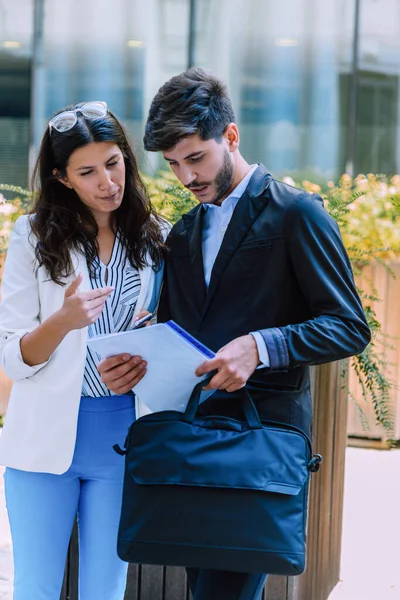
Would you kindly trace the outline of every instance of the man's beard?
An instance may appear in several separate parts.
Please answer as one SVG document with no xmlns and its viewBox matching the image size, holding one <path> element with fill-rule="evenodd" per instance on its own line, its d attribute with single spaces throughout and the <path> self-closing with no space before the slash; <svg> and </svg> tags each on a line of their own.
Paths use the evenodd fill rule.
<svg viewBox="0 0 400 600">
<path fill-rule="evenodd" d="M 215 178 L 212 182 L 204 182 L 196 181 L 187 186 L 187 189 L 200 188 L 207 186 L 214 186 L 216 191 L 215 197 L 207 203 L 214 204 L 220 204 L 220 201 L 227 196 L 232 186 L 234 178 L 234 168 L 230 158 L 230 153 L 225 149 L 223 160 L 223 163 Z"/>
<path fill-rule="evenodd" d="M 220 201 L 225 198 L 228 194 L 232 186 L 234 178 L 234 168 L 232 163 L 230 159 L 230 153 L 225 149 L 224 155 L 224 159 L 223 164 L 214 181 L 214 185 L 216 190 L 216 194 L 215 198 L 210 202 L 213 204 L 220 204 Z"/>
</svg>

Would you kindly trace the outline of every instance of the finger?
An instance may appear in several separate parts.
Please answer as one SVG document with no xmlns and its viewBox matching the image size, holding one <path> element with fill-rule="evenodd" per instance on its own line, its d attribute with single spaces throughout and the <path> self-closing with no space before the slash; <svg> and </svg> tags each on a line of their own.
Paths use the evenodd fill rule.
<svg viewBox="0 0 400 600">
<path fill-rule="evenodd" d="M 128 384 L 127 386 L 118 388 L 114 388 L 109 386 L 107 386 L 111 391 L 118 395 L 129 393 L 132 389 Z"/>
<path fill-rule="evenodd" d="M 146 374 L 147 370 L 144 368 L 141 372 L 136 375 L 133 379 L 123 386 L 116 388 L 118 390 L 111 390 L 116 393 L 121 394 L 126 393 L 136 386 L 141 380 L 144 376 Z"/>
<path fill-rule="evenodd" d="M 101 371 L 98 364 L 98 369 L 101 375 L 102 381 L 107 385 L 110 383 L 115 382 L 121 379 L 126 378 L 128 374 L 136 369 L 143 362 L 141 358 L 142 357 L 134 356 L 127 361 L 117 365 L 105 371 L 102 367 Z M 136 373 L 134 371 L 131 376 L 134 377 Z M 126 383 L 126 379 L 120 383 Z"/>
<path fill-rule="evenodd" d="M 222 366 L 223 362 L 224 361 L 219 358 L 216 357 L 212 359 L 207 361 L 206 361 L 196 369 L 195 373 L 198 377 L 199 376 L 203 375 L 211 371 L 219 368 Z"/>
<path fill-rule="evenodd" d="M 100 374 L 106 373 L 111 370 L 127 362 L 132 357 L 128 354 L 119 354 L 101 360 L 97 367 Z"/>
<path fill-rule="evenodd" d="M 143 371 L 146 371 L 147 363 L 143 361 L 132 368 L 126 373 L 122 376 L 115 379 L 110 379 L 109 381 L 105 382 L 107 386 L 114 391 L 115 389 L 128 388 L 129 389 L 141 379 L 143 375 Z"/>
<path fill-rule="evenodd" d="M 98 288 L 94 290 L 90 290 L 85 292 L 82 292 L 81 295 L 82 299 L 87 300 L 93 300 L 99 298 L 105 298 L 109 296 L 114 290 L 115 288 L 111 286 L 107 286 L 107 287 Z"/>
<path fill-rule="evenodd" d="M 149 311 L 145 310 L 141 310 L 136 314 L 132 320 L 132 324 L 136 323 L 135 322 L 149 314 L 150 314 Z"/>
<path fill-rule="evenodd" d="M 96 309 L 101 307 L 101 311 L 104 307 L 106 298 L 102 297 L 99 297 L 92 300 L 89 300 L 85 301 L 85 306 L 91 310 L 96 310 Z"/>
<path fill-rule="evenodd" d="M 82 273 L 79 273 L 77 277 L 72 281 L 66 289 L 65 292 L 65 297 L 69 297 L 74 294 L 75 294 L 81 283 L 83 278 Z"/>
<path fill-rule="evenodd" d="M 87 324 L 88 325 L 94 324 L 99 318 L 101 316 L 101 312 L 103 311 L 97 312 L 99 311 L 94 312 L 90 311 L 86 316 Z"/>
<path fill-rule="evenodd" d="M 237 383 L 237 382 L 233 384 L 224 389 L 226 389 L 226 391 L 230 393 L 236 391 L 245 387 L 246 383 Z"/>
<path fill-rule="evenodd" d="M 226 389 L 227 386 L 232 384 L 233 382 L 230 378 L 226 373 L 220 371 L 220 372 L 217 373 L 203 389 L 206 390 L 210 390 L 219 389 L 221 390 Z"/>
<path fill-rule="evenodd" d="M 89 319 L 98 319 L 102 313 L 104 309 L 104 301 L 97 306 L 92 307 L 92 305 L 88 303 L 87 307 L 86 308 L 86 314 Z"/>
<path fill-rule="evenodd" d="M 141 310 L 134 316 L 131 323 L 131 327 L 135 329 L 135 324 L 141 319 L 151 314 L 149 311 L 145 310 Z M 146 327 L 151 325 L 151 319 L 148 319 L 147 321 L 143 323 L 140 327 Z"/>
<path fill-rule="evenodd" d="M 98 304 L 93 306 L 92 303 L 87 302 L 85 307 L 83 305 L 84 312 L 85 310 L 84 315 L 85 313 L 87 319 L 91 320 L 93 322 L 99 318 L 102 313 L 104 309 L 104 304 L 105 306 L 104 300 Z"/>
</svg>

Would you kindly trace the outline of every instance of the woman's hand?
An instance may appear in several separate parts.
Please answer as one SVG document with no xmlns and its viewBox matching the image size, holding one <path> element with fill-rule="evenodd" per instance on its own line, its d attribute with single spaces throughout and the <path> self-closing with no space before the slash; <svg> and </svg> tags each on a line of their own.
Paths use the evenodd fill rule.
<svg viewBox="0 0 400 600">
<path fill-rule="evenodd" d="M 66 288 L 63 306 L 44 321 L 34 330 L 21 337 L 20 346 L 23 361 L 30 366 L 38 365 L 47 361 L 68 333 L 73 330 L 82 328 L 96 321 L 103 309 L 106 300 L 115 288 L 107 287 L 80 293 L 77 291 L 82 281 L 82 275 L 81 274 Z"/>
<path fill-rule="evenodd" d="M 58 316 L 62 328 L 69 332 L 69 331 L 82 328 L 94 323 L 100 316 L 104 308 L 105 302 L 115 288 L 109 286 L 100 288 L 79 293 L 78 289 L 82 281 L 82 274 L 79 274 L 73 282 L 69 285 L 65 291 L 64 302 L 62 307 L 58 312 Z"/>
<path fill-rule="evenodd" d="M 140 356 L 131 356 L 127 354 L 123 354 L 107 358 L 102 360 L 97 367 L 101 377 L 101 381 L 112 391 L 117 394 L 124 394 L 130 391 L 143 377 L 146 373 L 147 362 L 143 360 Z"/>
<path fill-rule="evenodd" d="M 99 363 L 97 367 L 101 377 L 102 382 L 112 391 L 117 394 L 123 394 L 129 392 L 143 377 L 146 373 L 147 362 L 143 360 L 140 356 L 131 356 L 127 354 L 122 354 L 104 359 Z M 135 322 L 150 313 L 147 310 L 143 310 L 135 315 L 131 325 L 134 326 Z M 146 327 L 151 325 L 150 320 L 141 327 Z"/>
<path fill-rule="evenodd" d="M 131 328 L 135 328 L 135 325 L 137 321 L 150 314 L 150 312 L 146 310 L 141 310 L 143 311 L 138 312 L 132 320 L 131 324 Z M 151 325 L 151 320 L 148 320 L 139 327 L 146 327 Z"/>
</svg>

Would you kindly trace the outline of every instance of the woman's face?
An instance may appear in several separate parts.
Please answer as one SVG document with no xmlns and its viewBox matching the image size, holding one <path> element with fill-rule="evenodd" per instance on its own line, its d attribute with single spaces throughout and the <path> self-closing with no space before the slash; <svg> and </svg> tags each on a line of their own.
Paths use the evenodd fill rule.
<svg viewBox="0 0 400 600">
<path fill-rule="evenodd" d="M 69 159 L 66 170 L 66 177 L 59 178 L 62 183 L 76 192 L 82 202 L 90 209 L 99 225 L 109 224 L 111 213 L 120 206 L 123 198 L 125 186 L 125 164 L 121 150 L 115 142 L 95 142 L 79 148 L 72 153 Z"/>
</svg>

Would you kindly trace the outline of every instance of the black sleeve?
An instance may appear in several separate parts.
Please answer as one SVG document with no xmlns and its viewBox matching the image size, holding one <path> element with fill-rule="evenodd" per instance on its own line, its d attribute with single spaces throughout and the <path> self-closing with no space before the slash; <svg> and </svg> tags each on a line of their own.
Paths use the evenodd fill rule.
<svg viewBox="0 0 400 600">
<path fill-rule="evenodd" d="M 312 365 L 326 363 L 360 353 L 370 341 L 370 332 L 360 300 L 355 287 L 350 262 L 342 241 L 338 225 L 324 208 L 321 197 L 307 194 L 299 197 L 289 208 L 286 218 L 286 236 L 289 256 L 299 285 L 309 307 L 312 318 L 304 322 L 271 329 L 261 330 L 270 355 L 271 369 L 285 369 L 301 365 Z"/>
</svg>

